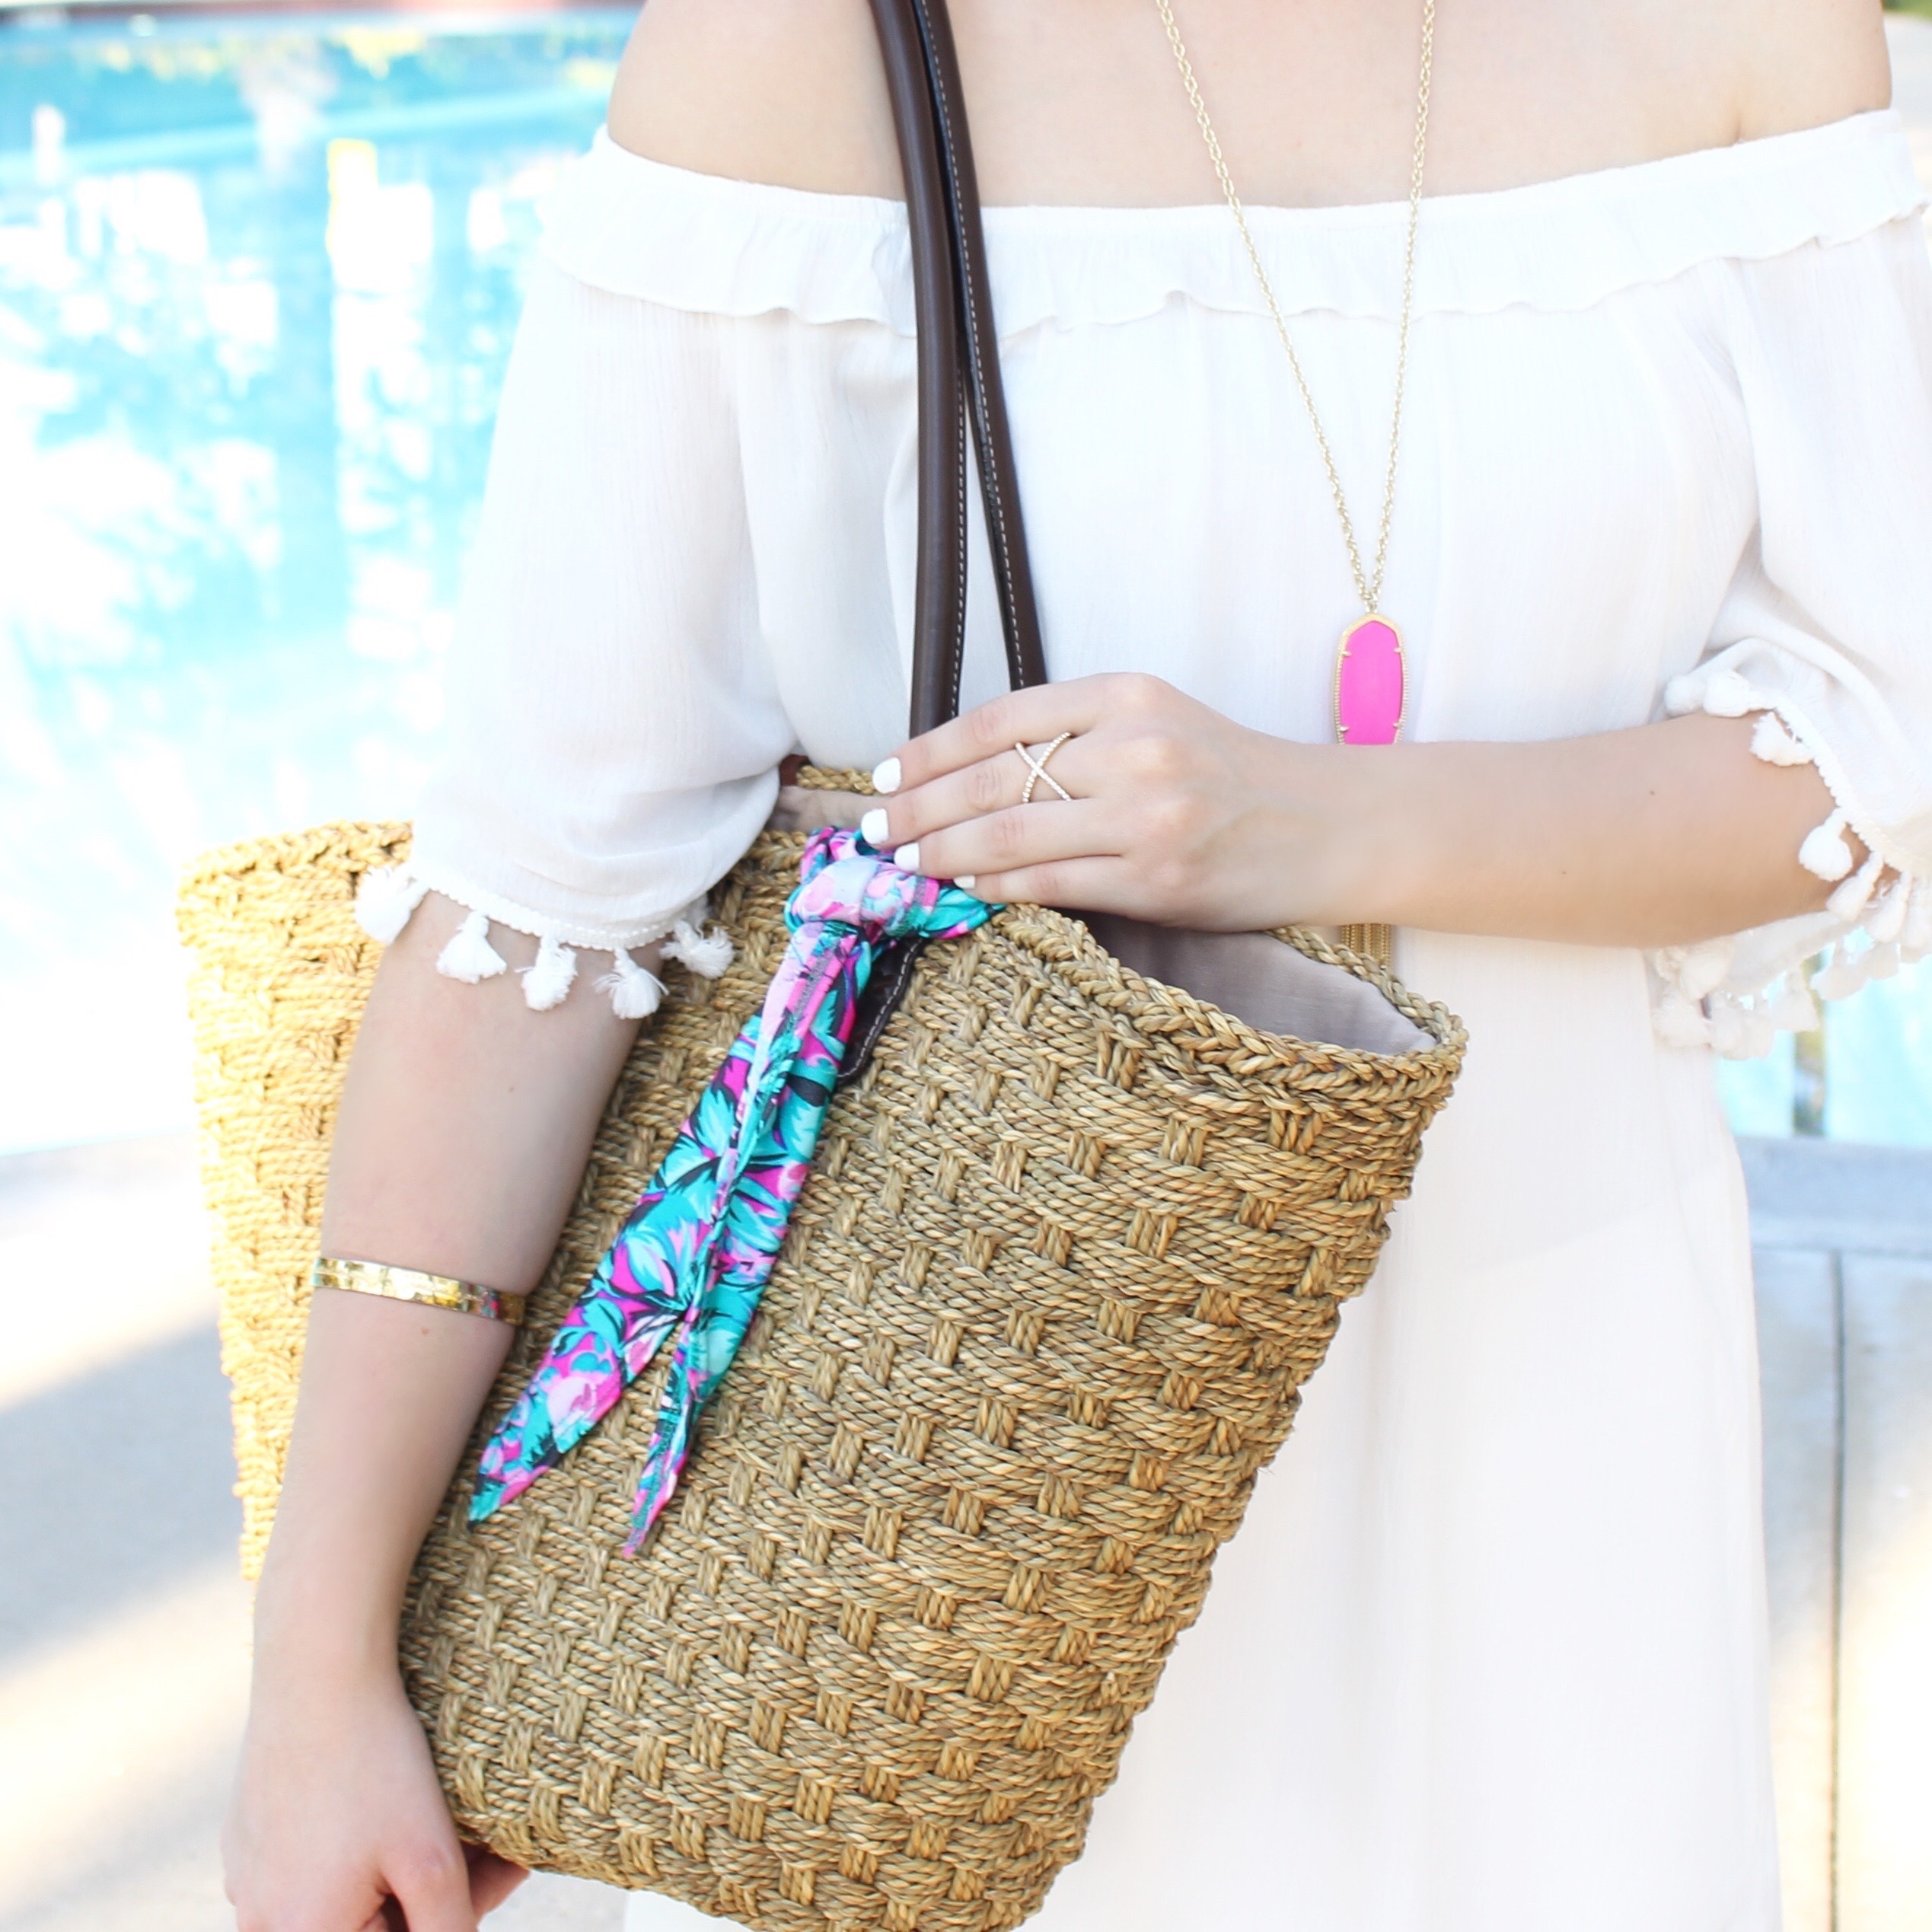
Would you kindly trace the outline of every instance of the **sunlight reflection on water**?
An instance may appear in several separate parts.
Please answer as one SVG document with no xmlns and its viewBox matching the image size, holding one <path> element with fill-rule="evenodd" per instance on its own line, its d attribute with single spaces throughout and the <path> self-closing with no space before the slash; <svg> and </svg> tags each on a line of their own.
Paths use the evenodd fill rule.
<svg viewBox="0 0 1932 1932">
<path fill-rule="evenodd" d="M 629 17 L 605 12 L 493 23 L 489 30 L 190 24 L 140 37 L 83 26 L 0 33 L 0 1148 L 163 1129 L 185 1123 L 186 1053 L 169 901 L 180 863 L 209 845 L 327 818 L 406 814 L 435 748 L 442 713 L 438 668 L 543 193 L 596 127 Z"/>
</svg>

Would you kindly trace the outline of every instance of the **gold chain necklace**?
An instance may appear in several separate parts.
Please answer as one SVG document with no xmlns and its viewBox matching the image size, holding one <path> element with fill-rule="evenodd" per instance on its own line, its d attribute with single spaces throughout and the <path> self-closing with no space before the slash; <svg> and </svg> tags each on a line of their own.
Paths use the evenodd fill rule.
<svg viewBox="0 0 1932 1932">
<path fill-rule="evenodd" d="M 1344 632 L 1337 650 L 1333 687 L 1336 735 L 1347 744 L 1387 744 L 1397 739 L 1406 709 L 1406 668 L 1401 633 L 1379 612 L 1395 497 L 1433 71 L 1436 0 L 1423 0 L 1420 61 L 1404 253 L 1398 352 L 1384 497 L 1372 572 L 1366 571 L 1340 473 L 1312 391 L 1255 240 L 1173 13 L 1172 0 L 1155 0 L 1190 103 L 1300 394 L 1329 483 L 1353 581 L 1363 612 Z M 1386 962 L 1390 936 L 1385 926 L 1345 926 L 1344 942 Z"/>
</svg>

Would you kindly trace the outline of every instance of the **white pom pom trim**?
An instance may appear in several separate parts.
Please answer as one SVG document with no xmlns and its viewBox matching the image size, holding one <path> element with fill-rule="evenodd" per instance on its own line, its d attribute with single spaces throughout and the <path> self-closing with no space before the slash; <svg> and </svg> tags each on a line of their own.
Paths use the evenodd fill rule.
<svg viewBox="0 0 1932 1932">
<path fill-rule="evenodd" d="M 566 999 L 577 972 L 577 954 L 553 936 L 540 939 L 537 955 L 531 967 L 522 970 L 525 1005 L 535 1012 L 553 1010 Z"/>
<path fill-rule="evenodd" d="M 501 974 L 508 970 L 507 964 L 489 943 L 489 917 L 480 910 L 469 913 L 444 948 L 436 962 L 436 970 L 443 975 L 470 985 Z"/>
<path fill-rule="evenodd" d="M 659 1007 L 666 989 L 656 976 L 638 964 L 626 949 L 620 948 L 613 952 L 614 970 L 596 981 L 597 990 L 607 994 L 617 1018 L 640 1020 L 651 1016 Z"/>
<path fill-rule="evenodd" d="M 1666 990 L 1653 1010 L 1653 1027 L 1659 1038 L 1669 1045 L 1682 1048 L 1701 1048 L 1710 1044 L 1710 1028 L 1701 1009 L 1673 987 Z"/>
<path fill-rule="evenodd" d="M 1657 1037 L 1672 1047 L 1706 1046 L 1726 1057 L 1751 1057 L 1768 1050 L 1778 1031 L 1808 1031 L 1820 1023 L 1818 1000 L 1841 999 L 1932 952 L 1932 881 L 1915 878 L 1880 851 L 1884 841 L 1836 801 L 1847 796 L 1828 749 L 1814 750 L 1806 721 L 1758 694 L 1745 678 L 1726 668 L 1705 666 L 1669 681 L 1663 708 L 1672 716 L 1698 711 L 1729 718 L 1759 713 L 1750 738 L 1752 755 L 1774 767 L 1816 766 L 1834 793 L 1835 809 L 1803 840 L 1798 856 L 1806 871 L 1834 885 L 1824 915 L 1793 919 L 1789 942 L 1775 926 L 1753 936 L 1741 951 L 1727 939 L 1662 949 L 1650 956 L 1663 984 L 1653 1006 Z M 1831 958 L 1806 985 L 1802 971 L 1784 967 L 1800 948 L 1806 957 L 1835 939 Z M 1733 977 L 1744 970 L 1755 976 L 1767 965 L 1782 977 L 1752 988 Z M 1851 837 L 1864 844 L 1867 856 L 1860 864 Z"/>
<path fill-rule="evenodd" d="M 1776 995 L 1770 1013 L 1775 1029 L 1797 1033 L 1814 1030 L 1821 1022 L 1819 1006 L 1800 971 L 1795 970 L 1787 976 L 1781 991 Z"/>
<path fill-rule="evenodd" d="M 1736 1002 L 1721 995 L 1710 1002 L 1709 1016 L 1710 1040 L 1712 1048 L 1720 1057 L 1736 1059 L 1749 1057 L 1747 1031 L 1743 1011 Z"/>
<path fill-rule="evenodd" d="M 1876 943 L 1890 943 L 1899 941 L 1904 931 L 1912 888 L 1908 881 L 1898 878 L 1867 913 L 1863 924 L 1868 936 Z"/>
<path fill-rule="evenodd" d="M 1674 976 L 1677 987 L 1692 1002 L 1701 1001 L 1721 986 L 1730 971 L 1735 949 L 1733 940 L 1726 937 L 1701 943 L 1683 950 Z"/>
<path fill-rule="evenodd" d="M 1681 675 L 1669 681 L 1664 689 L 1664 708 L 1671 716 L 1680 716 L 1701 709 L 1707 679 L 1704 674 L 1694 672 Z"/>
<path fill-rule="evenodd" d="M 1872 894 L 1878 886 L 1878 877 L 1886 867 L 1886 862 L 1875 853 L 1823 904 L 1832 918 L 1853 922 L 1872 901 Z"/>
<path fill-rule="evenodd" d="M 678 961 L 700 977 L 716 980 L 728 970 L 735 956 L 735 947 L 728 933 L 723 927 L 714 926 L 708 933 L 701 933 L 687 920 L 679 920 L 674 927 L 672 936 L 662 948 L 663 958 Z"/>
<path fill-rule="evenodd" d="M 360 926 L 371 937 L 385 945 L 391 943 L 399 935 L 429 889 L 426 884 L 414 878 L 406 866 L 373 869 L 362 875 L 355 899 L 355 915 Z"/>
<path fill-rule="evenodd" d="M 1720 669 L 1707 674 L 1702 697 L 1702 709 L 1709 716 L 1730 718 L 1742 717 L 1754 709 L 1764 708 L 1745 679 L 1733 671 Z"/>
<path fill-rule="evenodd" d="M 536 957 L 529 966 L 518 969 L 524 1001 L 533 1012 L 550 1012 L 566 1002 L 579 970 L 581 947 L 601 952 L 611 942 L 582 930 L 573 937 L 538 929 L 534 917 L 483 894 L 472 894 L 461 883 L 420 877 L 406 864 L 370 869 L 359 882 L 354 910 L 362 929 L 385 945 L 394 940 L 430 891 L 441 891 L 463 909 L 464 917 L 436 958 L 436 970 L 444 976 L 472 985 L 502 975 L 511 969 L 490 940 L 493 924 L 530 935 L 538 941 Z M 736 953 L 728 933 L 720 925 L 703 929 L 706 902 L 700 897 L 669 923 L 662 952 L 704 978 L 716 979 L 729 968 Z M 620 1018 L 645 1019 L 657 1010 L 666 991 L 662 980 L 639 963 L 630 948 L 655 941 L 665 926 L 645 927 L 642 936 L 612 951 L 613 969 L 595 981 Z"/>
<path fill-rule="evenodd" d="M 1818 996 L 1829 1001 L 1851 996 L 1863 985 L 1866 976 L 1862 958 L 1851 954 L 1842 942 L 1835 949 L 1830 962 L 1813 976 L 1811 987 Z"/>
<path fill-rule="evenodd" d="M 1848 922 L 1856 921 L 1871 899 L 1883 868 L 1883 861 L 1875 853 L 1868 856 L 1864 864 L 1832 894 L 1827 901 L 1827 910 L 1835 917 Z"/>
<path fill-rule="evenodd" d="M 1798 859 L 1804 869 L 1821 879 L 1835 881 L 1844 878 L 1852 869 L 1855 855 L 1842 835 L 1848 825 L 1848 815 L 1841 809 L 1835 809 L 1824 822 L 1807 835 L 1800 846 Z"/>
<path fill-rule="evenodd" d="M 1752 754 L 1760 760 L 1774 766 L 1793 767 L 1812 764 L 1812 754 L 1792 735 L 1775 712 L 1761 712 L 1755 726 L 1751 744 Z"/>
</svg>

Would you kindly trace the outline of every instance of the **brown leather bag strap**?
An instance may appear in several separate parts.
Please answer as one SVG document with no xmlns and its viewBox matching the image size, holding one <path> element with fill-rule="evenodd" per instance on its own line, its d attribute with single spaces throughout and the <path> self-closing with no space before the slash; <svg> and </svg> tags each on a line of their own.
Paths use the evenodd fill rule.
<svg viewBox="0 0 1932 1932">
<path fill-rule="evenodd" d="M 1004 394 L 980 199 L 963 91 L 945 0 L 912 0 L 921 27 L 952 225 L 962 362 L 1012 684 L 1015 688 L 1046 682 L 1047 676 Z"/>
<path fill-rule="evenodd" d="M 943 0 L 872 0 L 906 181 L 918 346 L 918 524 L 914 648 L 910 725 L 915 735 L 958 714 L 963 659 L 967 570 L 966 420 L 971 414 L 1012 682 L 1015 686 L 1046 681 L 1039 626 L 1013 467 L 984 258 L 984 234 L 955 55 Z"/>
<path fill-rule="evenodd" d="M 872 0 L 904 174 L 914 287 L 918 375 L 917 544 L 910 731 L 915 735 L 956 714 L 963 651 L 967 568 L 966 444 L 955 272 L 945 171 L 940 158 L 923 42 L 910 0 Z"/>
</svg>

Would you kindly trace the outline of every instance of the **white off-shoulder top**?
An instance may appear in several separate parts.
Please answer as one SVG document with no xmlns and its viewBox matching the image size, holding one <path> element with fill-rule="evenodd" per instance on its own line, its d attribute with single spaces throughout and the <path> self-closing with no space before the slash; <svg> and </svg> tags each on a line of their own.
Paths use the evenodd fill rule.
<svg viewBox="0 0 1932 1932">
<path fill-rule="evenodd" d="M 1672 1043 L 1751 1053 L 1812 1013 L 1793 964 L 1836 943 L 1821 990 L 1839 993 L 1932 946 L 1932 285 L 1918 187 L 1898 118 L 1883 111 L 1777 138 L 1508 190 L 1430 199 L 1422 214 L 1408 414 L 1385 605 L 1408 646 L 1411 739 L 1539 740 L 1624 728 L 1686 708 L 1761 714 L 1759 755 L 1816 762 L 1840 808 L 1805 846 L 1805 862 L 1839 884 L 1828 913 L 1656 959 L 1658 1026 Z M 422 806 L 409 873 L 370 885 L 365 917 L 385 937 L 430 888 L 473 910 L 443 964 L 466 979 L 502 970 L 492 921 L 546 942 L 526 988 L 535 1006 L 561 999 L 582 949 L 614 955 L 620 1010 L 644 1011 L 652 989 L 625 951 L 677 929 L 694 961 L 703 898 L 767 818 L 786 755 L 866 767 L 904 736 L 913 600 L 915 361 L 906 220 L 900 204 L 707 177 L 636 157 L 601 137 L 562 183 L 511 370 L 451 665 L 450 748 Z M 1334 640 L 1357 611 L 1331 504 L 1303 410 L 1225 207 L 999 207 L 987 211 L 991 276 L 1050 668 L 1057 678 L 1124 668 L 1157 673 L 1245 724 L 1297 740 L 1328 740 Z M 1379 503 L 1394 367 L 1404 206 L 1251 211 L 1354 504 Z M 971 588 L 967 700 L 990 696 L 1000 677 L 996 607 L 981 550 Z M 1854 872 L 1847 828 L 1872 855 Z"/>
<path fill-rule="evenodd" d="M 1350 1306 L 1286 1453 L 1258 1480 L 1249 1514 L 1036 1932 L 1168 1932 L 1176 1925 L 1334 1932 L 1775 1932 L 1779 1880 L 1769 1762 L 1756 1363 L 1745 1204 L 1707 1050 L 1749 1051 L 1811 1009 L 1792 964 L 1830 943 L 1829 993 L 1927 946 L 1932 918 L 1932 267 L 1900 125 L 1883 113 L 1774 139 L 1424 207 L 1405 442 L 1385 603 L 1410 649 L 1412 738 L 1544 740 L 1638 725 L 1676 708 L 1758 713 L 1761 755 L 1816 760 L 1839 806 L 1805 850 L 1839 896 L 1830 913 L 1647 962 L 1634 950 L 1401 930 L 1396 970 L 1467 1022 L 1469 1052 L 1368 1293 Z M 640 1014 L 655 986 L 626 949 L 661 935 L 703 969 L 702 899 L 766 820 L 786 754 L 862 767 L 904 734 L 913 598 L 915 362 L 904 216 L 895 204 L 706 179 L 598 145 L 563 183 L 512 368 L 452 668 L 451 744 L 421 809 L 410 871 L 369 886 L 370 928 L 392 933 L 431 886 L 473 909 L 442 960 L 460 978 L 503 971 L 501 926 L 540 936 L 525 996 L 550 1006 L 585 969 Z M 993 286 L 1050 670 L 1152 671 L 1253 727 L 1325 741 L 1335 641 L 1357 613 L 1324 473 L 1226 208 L 990 210 Z M 1392 377 L 1404 209 L 1371 206 L 1254 214 L 1359 516 L 1378 503 Z M 975 556 L 968 696 L 995 690 L 1002 658 L 983 550 Z M 693 1932 L 716 1921 L 638 1894 L 629 1932 Z"/>
</svg>

